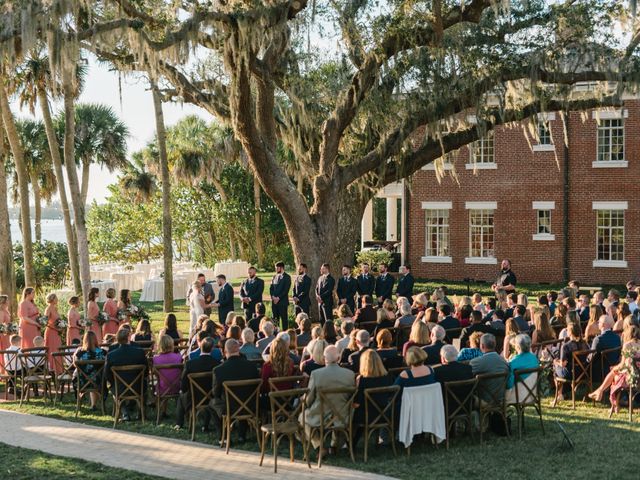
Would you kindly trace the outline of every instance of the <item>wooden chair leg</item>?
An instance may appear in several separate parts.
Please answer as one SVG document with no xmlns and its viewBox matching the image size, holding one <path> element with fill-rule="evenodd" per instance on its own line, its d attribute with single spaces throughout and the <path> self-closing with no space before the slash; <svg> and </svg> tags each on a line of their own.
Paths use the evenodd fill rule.
<svg viewBox="0 0 640 480">
<path fill-rule="evenodd" d="M 267 433 L 265 432 L 262 433 L 262 437 L 261 456 L 259 466 L 262 466 L 265 454 L 266 444 L 266 439 Z"/>
<path fill-rule="evenodd" d="M 288 435 L 289 439 L 290 459 L 291 463 L 294 463 L 294 439 L 292 435 L 290 434 Z"/>
<path fill-rule="evenodd" d="M 277 436 L 274 431 L 274 433 L 272 436 L 272 444 L 274 459 L 274 473 L 277 473 L 277 459 L 278 455 L 277 448 L 278 444 L 277 440 Z"/>
<path fill-rule="evenodd" d="M 227 416 L 227 423 L 228 423 L 226 431 L 227 436 L 226 437 L 226 454 L 229 454 L 230 448 L 230 443 L 231 429 L 232 425 L 229 416 Z"/>
</svg>

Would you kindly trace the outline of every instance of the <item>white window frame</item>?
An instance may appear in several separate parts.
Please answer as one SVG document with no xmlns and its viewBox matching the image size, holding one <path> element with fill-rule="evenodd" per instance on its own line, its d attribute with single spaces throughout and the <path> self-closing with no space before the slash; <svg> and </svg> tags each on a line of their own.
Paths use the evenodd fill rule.
<svg viewBox="0 0 640 480">
<path fill-rule="evenodd" d="M 625 221 L 624 213 L 628 208 L 628 202 L 624 201 L 599 201 L 591 203 L 593 210 L 596 211 L 596 242 L 595 244 L 596 258 L 598 254 L 598 235 L 597 212 L 604 210 L 606 211 L 619 210 L 623 211 L 623 222 Z M 627 260 L 611 260 L 597 259 L 597 258 L 593 260 L 592 265 L 595 268 L 627 268 L 628 264 Z M 623 223 L 623 259 L 625 255 L 625 233 L 626 225 Z"/>
<path fill-rule="evenodd" d="M 494 130 L 489 130 L 483 137 L 469 144 L 469 161 L 465 165 L 466 170 L 482 170 L 497 169 L 497 165 L 495 159 L 495 134 Z M 475 157 L 474 153 L 479 142 L 482 144 L 481 151 L 484 147 L 484 142 L 490 139 L 493 145 L 491 146 L 493 161 L 489 162 L 478 162 Z"/>
<path fill-rule="evenodd" d="M 495 212 L 497 209 L 497 202 L 493 201 L 486 202 L 465 202 L 465 209 L 469 211 L 468 218 L 468 225 L 469 231 L 468 238 L 469 256 L 465 258 L 465 264 L 493 265 L 497 264 L 497 259 L 495 255 Z M 478 257 L 471 256 L 472 248 L 472 233 L 471 218 L 472 212 L 478 210 L 490 210 L 493 217 L 493 221 L 492 225 L 493 229 L 493 239 L 494 255 L 485 257 L 484 256 Z"/>
<path fill-rule="evenodd" d="M 551 143 L 547 144 L 543 144 L 539 143 L 539 138 L 537 143 L 531 147 L 534 152 L 544 152 L 555 151 L 555 145 L 553 139 L 551 135 L 551 127 L 548 123 L 556 119 L 555 112 L 545 112 L 537 114 L 537 118 L 538 138 L 540 131 L 540 126 L 545 124 L 548 129 L 550 133 L 550 139 Z"/>
<path fill-rule="evenodd" d="M 613 110 L 609 109 L 607 110 L 596 110 L 592 111 L 592 119 L 598 121 L 596 136 L 596 160 L 592 162 L 592 168 L 628 168 L 628 161 L 626 160 L 626 136 L 625 119 L 628 118 L 628 109 L 621 109 Z M 623 155 L 625 158 L 622 160 L 599 160 L 599 148 L 600 144 L 599 137 L 600 130 L 602 127 L 600 123 L 602 121 L 607 121 L 610 120 L 622 120 L 622 137 Z"/>
<path fill-rule="evenodd" d="M 450 264 L 452 263 L 452 259 L 451 255 L 447 256 L 438 256 L 426 255 L 427 236 L 426 211 L 429 210 L 446 210 L 450 212 L 452 208 L 452 202 L 448 201 L 443 201 L 439 202 L 422 202 L 421 206 L 425 213 L 425 255 L 420 258 L 423 263 L 443 263 Z M 450 222 L 447 226 L 448 232 L 449 251 L 451 251 Z M 451 217 L 449 216 L 449 222 Z"/>
<path fill-rule="evenodd" d="M 538 233 L 539 225 L 539 211 L 551 211 L 555 209 L 555 201 L 532 201 L 532 208 L 536 213 L 536 232 L 531 236 L 534 241 L 555 241 L 555 234 L 551 233 Z"/>
<path fill-rule="evenodd" d="M 428 164 L 422 167 L 422 170 L 429 171 L 436 171 L 436 163 L 442 159 L 442 170 L 447 171 L 453 170 L 453 164 L 452 160 L 454 160 L 453 156 L 455 152 L 451 151 L 446 154 L 442 156 Z"/>
</svg>

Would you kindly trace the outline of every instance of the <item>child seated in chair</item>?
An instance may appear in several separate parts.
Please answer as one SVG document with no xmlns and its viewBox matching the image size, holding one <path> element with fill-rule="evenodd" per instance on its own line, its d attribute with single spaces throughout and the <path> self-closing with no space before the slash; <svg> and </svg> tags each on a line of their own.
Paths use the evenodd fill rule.
<svg viewBox="0 0 640 480">
<path fill-rule="evenodd" d="M 10 345 L 7 349 L 7 351 L 16 352 L 16 354 L 4 353 L 4 367 L 8 375 L 13 375 L 12 379 L 8 380 L 7 385 L 8 393 L 15 394 L 15 385 L 14 378 L 21 374 L 21 368 L 18 357 L 20 353 L 21 337 L 18 335 L 12 335 L 10 338 Z"/>
</svg>

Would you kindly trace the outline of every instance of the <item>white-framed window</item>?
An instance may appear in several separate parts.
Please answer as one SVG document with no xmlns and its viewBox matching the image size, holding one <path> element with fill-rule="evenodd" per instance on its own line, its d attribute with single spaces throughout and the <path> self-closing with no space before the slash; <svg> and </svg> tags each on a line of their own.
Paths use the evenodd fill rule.
<svg viewBox="0 0 640 480">
<path fill-rule="evenodd" d="M 548 122 L 543 119 L 538 119 L 537 125 L 538 129 L 538 145 L 552 145 L 552 139 L 550 130 Z"/>
<path fill-rule="evenodd" d="M 544 112 L 538 114 L 536 119 L 537 135 L 537 142 L 532 147 L 533 151 L 554 151 L 555 149 L 551 132 L 550 122 L 555 120 L 555 112 Z"/>
<path fill-rule="evenodd" d="M 628 110 L 623 109 L 621 110 L 611 110 L 593 111 L 592 116 L 598 122 L 597 127 L 597 138 L 596 159 L 592 165 L 595 168 L 625 168 L 629 165 L 625 158 L 625 147 L 624 149 L 625 136 L 624 119 L 628 117 Z"/>
<path fill-rule="evenodd" d="M 422 258 L 422 262 L 433 263 L 451 263 L 452 259 L 450 251 L 450 234 L 449 213 L 452 207 L 452 202 L 423 202 L 422 207 L 425 213 L 425 254 Z"/>
<path fill-rule="evenodd" d="M 494 132 L 491 130 L 484 136 L 470 145 L 470 160 L 466 167 L 468 169 L 496 169 L 494 142 Z"/>
<path fill-rule="evenodd" d="M 627 202 L 593 202 L 593 207 L 596 212 L 596 258 L 593 263 L 593 267 L 626 267 L 627 263 L 625 260 L 624 247 L 625 241 L 624 212 L 627 207 Z"/>
<path fill-rule="evenodd" d="M 552 232 L 551 220 L 552 210 L 555 209 L 555 202 L 552 201 L 548 202 L 543 201 L 539 202 L 533 202 L 532 206 L 536 216 L 536 229 L 533 235 L 533 240 L 555 240 L 555 236 Z"/>
<path fill-rule="evenodd" d="M 465 258 L 465 263 L 495 264 L 497 261 L 495 256 L 494 235 L 494 212 L 497 207 L 496 202 L 467 202 L 466 207 L 469 211 L 469 257 Z"/>
</svg>

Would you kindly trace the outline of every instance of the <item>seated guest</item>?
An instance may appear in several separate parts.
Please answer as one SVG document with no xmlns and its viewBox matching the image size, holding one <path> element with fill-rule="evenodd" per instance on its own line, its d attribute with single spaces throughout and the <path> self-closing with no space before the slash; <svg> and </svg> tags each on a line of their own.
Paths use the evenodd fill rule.
<svg viewBox="0 0 640 480">
<path fill-rule="evenodd" d="M 355 426 L 353 444 L 357 445 L 358 441 L 362 434 L 363 428 L 357 425 L 363 424 L 366 420 L 365 403 L 365 390 L 374 388 L 387 387 L 392 385 L 394 381 L 385 368 L 381 358 L 375 350 L 371 349 L 364 352 L 361 357 L 359 370 L 359 374 L 356 378 L 356 382 L 357 392 L 353 403 L 354 413 L 353 421 Z M 389 400 L 389 394 L 372 395 L 373 400 L 380 407 L 386 406 Z M 380 414 L 374 405 L 369 405 L 369 422 Z M 388 431 L 382 431 L 380 435 L 383 439 L 388 438 Z"/>
<path fill-rule="evenodd" d="M 383 309 L 378 309 L 376 313 L 376 324 L 372 337 L 377 337 L 378 332 L 384 329 L 393 328 L 395 324 L 395 319 L 389 319 L 388 312 Z"/>
<path fill-rule="evenodd" d="M 599 319 L 604 313 L 603 309 L 598 305 L 590 305 L 590 312 L 588 322 L 584 332 L 584 337 L 587 342 L 592 342 L 594 338 L 600 334 Z"/>
<path fill-rule="evenodd" d="M 441 303 L 438 307 L 439 315 L 439 319 L 438 324 L 444 329 L 451 329 L 460 328 L 460 321 L 451 315 L 451 307 L 445 303 Z"/>
<path fill-rule="evenodd" d="M 177 327 L 177 319 L 174 313 L 170 313 L 166 315 L 163 328 L 160 332 L 160 335 L 169 335 L 172 339 L 177 340 L 181 338 L 181 334 Z"/>
<path fill-rule="evenodd" d="M 347 346 L 341 353 L 340 364 L 348 363 L 348 359 L 350 355 L 358 350 L 358 347 L 356 339 L 357 334 L 358 330 L 354 328 L 351 332 L 349 336 L 349 342 Z"/>
<path fill-rule="evenodd" d="M 509 366 L 505 360 L 495 351 L 496 347 L 496 339 L 494 335 L 489 333 L 484 333 L 480 339 L 480 349 L 484 355 L 473 359 L 469 362 L 474 375 L 490 374 L 509 373 Z M 479 390 L 480 399 L 484 401 L 493 403 L 493 397 L 500 398 L 504 395 L 505 386 L 503 380 L 499 379 L 494 379 L 486 382 L 483 388 Z"/>
<path fill-rule="evenodd" d="M 181 393 L 177 404 L 175 429 L 180 429 L 184 424 L 185 412 L 190 412 L 192 401 L 188 375 L 196 373 L 211 372 L 220 362 L 211 357 L 211 353 L 214 347 L 214 340 L 210 337 L 206 337 L 200 343 L 201 354 L 195 359 L 187 361 L 182 373 L 181 386 Z M 198 385 L 206 391 L 212 388 L 211 378 L 206 377 L 198 380 Z M 210 413 L 208 409 L 205 409 L 203 417 L 204 424 L 203 430 L 208 431 L 209 427 Z M 196 395 L 195 402 L 199 402 L 202 398 L 199 390 L 193 389 Z"/>
<path fill-rule="evenodd" d="M 334 322 L 328 319 L 322 327 L 323 331 L 322 337 L 327 343 L 332 345 L 336 343 L 338 336 L 335 326 Z"/>
<path fill-rule="evenodd" d="M 515 377 L 514 372 L 517 370 L 537 368 L 540 364 L 538 358 L 531 351 L 531 338 L 526 334 L 518 334 L 515 339 L 516 355 L 509 360 L 509 371 L 510 371 L 507 383 L 507 389 L 512 389 L 515 384 Z M 523 381 L 528 378 L 529 374 L 522 376 Z M 513 393 L 513 401 L 515 401 L 515 390 Z M 507 390 L 507 392 L 508 399 L 510 394 Z"/>
<path fill-rule="evenodd" d="M 558 333 L 558 339 L 565 340 L 569 337 L 568 329 L 571 324 L 580 323 L 579 317 L 577 311 L 573 310 L 569 310 L 567 314 L 566 319 L 566 327 Z"/>
<path fill-rule="evenodd" d="M 505 334 L 503 342 L 502 356 L 508 361 L 512 355 L 515 355 L 515 339 L 516 335 L 520 333 L 517 323 L 514 318 L 511 318 L 506 321 L 505 326 Z"/>
<path fill-rule="evenodd" d="M 116 384 L 114 382 L 114 376 L 112 370 L 113 367 L 140 365 L 145 367 L 145 371 L 147 366 L 147 361 L 145 353 L 143 349 L 130 345 L 129 340 L 130 330 L 121 327 L 116 334 L 116 339 L 118 344 L 118 348 L 108 353 L 104 369 L 104 374 L 106 379 L 110 384 L 115 395 Z M 128 402 L 124 402 L 122 409 L 122 418 L 126 421 L 130 420 L 129 410 L 136 403 Z M 138 374 L 134 372 L 124 372 L 120 375 L 124 382 L 132 382 Z M 121 392 L 125 385 L 118 385 L 118 390 Z"/>
<path fill-rule="evenodd" d="M 566 327 L 566 317 L 568 310 L 567 306 L 562 303 L 558 303 L 554 314 L 550 320 L 551 327 Z"/>
<path fill-rule="evenodd" d="M 430 334 L 429 327 L 423 322 L 416 319 L 416 320 L 412 327 L 410 332 L 409 339 L 403 346 L 403 356 L 405 356 L 409 348 L 413 346 L 422 347 L 428 345 L 430 342 Z"/>
<path fill-rule="evenodd" d="M 296 366 L 298 366 L 300 362 L 300 357 L 298 353 L 297 338 L 296 330 L 290 327 L 286 332 L 289 337 L 289 351 L 290 357 Z"/>
<path fill-rule="evenodd" d="M 474 332 L 469 339 L 469 347 L 460 349 L 457 360 L 462 362 L 471 360 L 482 356 L 482 352 L 479 347 L 480 345 L 480 339 L 484 333 L 478 332 Z"/>
<path fill-rule="evenodd" d="M 233 321 L 232 326 L 238 326 L 240 329 L 241 332 L 247 326 L 246 323 L 244 316 L 236 314 L 233 318 Z"/>
<path fill-rule="evenodd" d="M 587 323 L 589 319 L 590 315 L 589 297 L 585 294 L 579 295 L 577 310 L 581 323 Z"/>
<path fill-rule="evenodd" d="M 505 312 L 501 309 L 496 309 L 493 314 L 491 321 L 487 322 L 486 321 L 486 325 L 490 327 L 494 332 L 504 332 L 505 328 L 505 323 L 504 325 L 505 317 Z"/>
<path fill-rule="evenodd" d="M 428 297 L 426 293 L 421 293 L 413 297 L 413 302 L 411 306 L 412 308 L 412 314 L 415 315 L 427 309 L 431 304 Z"/>
<path fill-rule="evenodd" d="M 198 333 L 198 348 L 189 354 L 189 360 L 193 360 L 199 357 L 201 353 L 200 345 L 203 340 L 207 338 L 211 338 L 213 343 L 214 347 L 210 353 L 210 355 L 216 362 L 220 363 L 222 360 L 222 351 L 215 346 L 218 344 L 218 340 L 216 338 L 212 338 L 207 331 L 202 331 Z"/>
<path fill-rule="evenodd" d="M 412 325 L 416 317 L 412 313 L 411 306 L 404 302 L 399 309 L 400 314 L 396 320 L 393 326 L 396 328 L 404 327 L 408 327 Z"/>
<path fill-rule="evenodd" d="M 346 304 L 341 304 L 337 309 L 337 314 L 338 320 L 340 324 L 347 323 L 353 323 L 354 321 L 353 317 L 353 313 L 350 307 Z"/>
<path fill-rule="evenodd" d="M 431 331 L 430 338 L 431 342 L 429 346 L 422 347 L 427 354 L 427 365 L 436 365 L 440 360 L 440 352 L 441 348 L 445 345 L 444 339 L 446 334 L 445 330 L 441 325 L 436 325 Z"/>
<path fill-rule="evenodd" d="M 82 361 L 105 360 L 105 352 L 99 346 L 95 332 L 89 330 L 84 334 L 82 346 L 75 351 L 74 356 L 74 365 L 76 361 Z M 76 366 L 76 369 L 81 369 L 83 373 L 91 379 L 91 381 L 101 385 L 101 379 L 99 376 L 100 367 L 92 365 L 84 365 L 80 366 Z M 86 384 L 87 380 L 84 375 L 78 374 L 76 370 L 74 373 L 74 386 L 76 392 Z M 99 393 L 97 392 L 89 392 L 91 409 L 95 411 Z"/>
<path fill-rule="evenodd" d="M 255 306 L 255 312 L 251 319 L 248 320 L 247 326 L 253 330 L 257 334 L 260 330 L 260 325 L 262 320 L 265 316 L 266 312 L 266 306 L 262 303 L 257 303 Z"/>
<path fill-rule="evenodd" d="M 355 386 L 355 375 L 353 371 L 339 366 L 338 363 L 340 356 L 336 347 L 329 345 L 324 352 L 325 367 L 315 370 L 311 374 L 308 386 L 308 392 L 304 399 L 306 406 L 304 413 L 305 433 L 307 437 L 311 442 L 314 449 L 320 448 L 321 442 L 317 435 L 311 436 L 310 427 L 318 427 L 322 421 L 320 403 L 320 397 L 317 391 L 328 388 L 346 388 Z M 345 414 L 344 423 L 346 425 L 351 411 L 346 411 L 345 406 L 352 395 L 344 394 L 330 396 L 330 401 L 333 405 L 332 410 Z M 336 437 L 332 437 L 332 447 L 338 446 Z"/>
<path fill-rule="evenodd" d="M 602 315 L 599 320 L 600 335 L 596 336 L 592 342 L 591 349 L 597 352 L 590 360 L 593 364 L 592 369 L 593 382 L 597 382 L 602 381 L 605 376 L 609 373 L 610 366 L 616 365 L 620 359 L 620 351 L 616 351 L 607 353 L 604 368 L 602 370 L 601 351 L 621 347 L 621 341 L 620 336 L 613 332 L 614 321 L 612 317 L 608 315 Z"/>
<path fill-rule="evenodd" d="M 432 368 L 424 363 L 427 361 L 427 354 L 419 347 L 414 346 L 409 348 L 405 356 L 405 363 L 409 368 L 401 372 L 399 376 L 395 379 L 395 384 L 400 386 L 401 388 L 428 385 L 436 382 L 434 372 Z"/>
<path fill-rule="evenodd" d="M 472 322 L 470 326 L 463 328 L 460 337 L 460 346 L 464 348 L 469 346 L 469 339 L 472 334 L 476 332 L 487 333 L 491 331 L 491 327 L 487 326 L 483 320 L 482 314 L 478 311 L 473 311 L 471 314 L 471 320 Z M 489 318 L 492 319 L 495 309 L 491 311 Z"/>
<path fill-rule="evenodd" d="M 370 344 L 370 337 L 369 333 L 365 330 L 358 330 L 356 337 L 356 342 L 358 350 L 352 353 L 348 358 L 348 362 L 351 366 L 352 370 L 355 372 L 359 372 L 359 362 L 361 354 L 365 351 L 371 348 L 369 344 Z"/>
<path fill-rule="evenodd" d="M 638 298 L 638 294 L 639 293 L 634 290 L 629 290 L 626 295 L 625 299 L 628 305 L 631 314 L 635 313 L 635 312 L 638 308 L 637 302 Z"/>
<path fill-rule="evenodd" d="M 283 338 L 276 338 L 270 345 L 270 351 L 268 360 L 263 365 L 261 370 L 262 386 L 262 392 L 267 394 L 270 390 L 269 379 L 279 377 L 292 376 L 294 371 L 294 364 L 289 355 L 288 345 Z M 288 389 L 293 388 L 293 384 L 278 384 L 278 389 Z"/>
<path fill-rule="evenodd" d="M 444 400 L 445 391 L 444 384 L 447 382 L 453 382 L 473 379 L 474 377 L 471 366 L 457 361 L 458 352 L 455 346 L 451 345 L 444 345 L 440 351 L 440 365 L 434 368 L 435 377 L 437 382 L 441 383 Z M 455 409 L 461 400 L 467 396 L 472 387 L 454 390 L 454 395 L 449 396 L 449 402 L 450 408 Z"/>
<path fill-rule="evenodd" d="M 157 349 L 160 353 L 156 354 L 153 358 L 153 365 L 157 366 L 175 364 L 182 364 L 182 356 L 174 350 L 174 341 L 172 337 L 163 334 L 159 336 Z M 163 395 L 171 395 L 178 394 L 180 389 L 180 381 L 181 369 L 176 368 L 174 369 L 162 369 L 158 377 L 156 388 L 156 394 Z M 166 402 L 161 404 L 163 417 L 165 415 L 167 406 Z"/>
<path fill-rule="evenodd" d="M 471 323 L 471 315 L 474 309 L 471 305 L 466 305 L 461 308 L 458 316 L 460 327 L 464 328 L 469 326 Z M 477 307 L 483 309 L 478 310 L 483 316 L 484 310 L 483 311 L 484 306 L 481 302 Z M 479 300 L 481 301 L 481 296 Z"/>
<path fill-rule="evenodd" d="M 391 333 L 388 329 L 383 329 L 378 332 L 376 339 L 376 343 L 377 347 L 376 350 L 380 358 L 384 361 L 391 358 L 399 357 L 397 349 L 391 345 L 393 340 Z"/>
<path fill-rule="evenodd" d="M 21 374 L 21 365 L 18 356 L 22 350 L 20 349 L 22 338 L 18 335 L 14 334 L 10 338 L 10 344 L 6 351 L 9 352 L 17 352 L 17 354 L 5 353 L 3 359 L 2 363 L 6 372 L 13 377 L 7 383 L 8 393 L 15 393 L 15 386 L 14 379 Z"/>
<path fill-rule="evenodd" d="M 109 344 L 108 349 L 108 353 L 109 353 L 115 350 L 120 347 L 120 345 L 117 341 L 117 335 L 113 339 L 112 343 Z M 130 324 L 126 323 L 121 325 L 120 324 L 119 330 L 122 329 L 126 330 L 129 336 L 131 336 L 132 332 L 132 328 Z M 131 346 L 136 347 L 134 348 L 139 348 L 136 344 L 132 343 Z"/>
<path fill-rule="evenodd" d="M 382 304 L 382 309 L 385 313 L 388 320 L 395 322 L 396 316 L 396 306 L 390 298 L 386 298 Z M 378 321 L 378 317 L 376 315 L 376 322 Z M 391 324 L 389 328 L 394 327 Z"/>
<path fill-rule="evenodd" d="M 482 312 L 484 316 L 485 311 L 485 307 L 482 296 L 480 293 L 476 292 L 471 297 L 472 301 L 471 305 L 473 310 L 477 310 Z"/>
<path fill-rule="evenodd" d="M 321 326 L 317 326 L 312 328 L 311 333 L 311 341 L 304 347 L 302 356 L 302 360 L 305 360 L 311 356 L 311 352 L 316 341 L 323 338 L 323 330 Z"/>
<path fill-rule="evenodd" d="M 296 340 L 298 347 L 305 347 L 311 340 L 311 331 L 312 325 L 311 321 L 306 313 L 302 312 L 297 315 L 296 320 L 300 332 L 297 336 Z"/>
<path fill-rule="evenodd" d="M 141 319 L 138 323 L 136 331 L 131 338 L 131 342 L 144 342 L 153 341 L 153 337 L 149 320 Z"/>
<path fill-rule="evenodd" d="M 233 338 L 239 342 L 241 342 L 241 334 L 242 330 L 239 326 L 234 324 L 230 326 L 227 332 L 226 338 Z"/>
<path fill-rule="evenodd" d="M 346 322 L 341 324 L 341 328 L 342 338 L 335 343 L 336 347 L 337 347 L 340 354 L 348 347 L 350 340 L 350 336 L 355 327 L 353 322 Z"/>
<path fill-rule="evenodd" d="M 320 368 L 324 367 L 324 351 L 329 344 L 323 339 L 319 339 L 314 343 L 311 354 L 311 357 L 300 364 L 300 370 L 302 374 L 308 377 L 310 376 L 312 372 Z"/>
<path fill-rule="evenodd" d="M 534 328 L 531 336 L 533 344 L 537 344 L 555 339 L 555 333 L 550 324 L 547 317 L 546 313 L 542 311 L 539 311 L 534 314 Z"/>
<path fill-rule="evenodd" d="M 274 331 L 275 333 L 275 327 L 273 323 L 268 321 L 263 324 L 261 331 L 264 335 L 262 339 L 258 341 L 256 345 L 258 349 L 264 352 L 269 345 L 275 338 Z"/>
<path fill-rule="evenodd" d="M 490 322 L 493 316 L 493 312 L 496 310 L 497 302 L 495 297 L 491 297 L 486 300 L 485 304 L 485 308 L 484 315 L 482 318 L 482 323 Z M 472 324 L 474 320 L 472 316 L 471 320 Z"/>
<path fill-rule="evenodd" d="M 621 334 L 623 330 L 624 326 L 624 322 L 626 319 L 631 317 L 631 312 L 628 304 L 623 302 L 618 304 L 617 315 L 617 319 L 614 325 L 613 329 L 614 333 L 618 333 Z"/>
<path fill-rule="evenodd" d="M 554 372 L 557 377 L 570 381 L 572 380 L 573 370 L 573 353 L 577 351 L 585 351 L 589 349 L 588 345 L 582 338 L 582 332 L 579 324 L 573 324 L 568 327 L 569 339 L 563 343 L 560 352 L 559 359 L 554 360 Z"/>
<path fill-rule="evenodd" d="M 438 313 L 436 309 L 432 307 L 430 307 L 416 316 L 416 321 L 420 320 L 428 326 L 429 330 L 438 323 Z"/>
<path fill-rule="evenodd" d="M 367 324 L 376 322 L 376 311 L 372 305 L 373 301 L 371 295 L 364 295 L 362 298 L 362 307 L 356 310 L 354 317 L 354 323 L 358 326 L 363 323 L 367 323 Z"/>
<path fill-rule="evenodd" d="M 242 346 L 240 349 L 240 353 L 248 360 L 259 360 L 262 358 L 261 351 L 256 347 L 254 343 L 255 339 L 255 334 L 251 328 L 247 327 L 242 332 Z"/>
<path fill-rule="evenodd" d="M 529 332 L 529 328 L 530 328 L 528 323 L 525 319 L 526 309 L 524 305 L 516 305 L 514 308 L 514 314 L 513 318 L 518 328 L 519 332 L 525 333 Z"/>
</svg>

